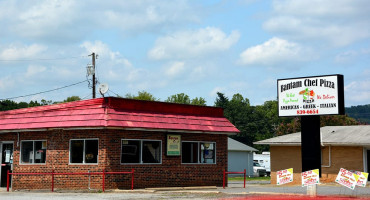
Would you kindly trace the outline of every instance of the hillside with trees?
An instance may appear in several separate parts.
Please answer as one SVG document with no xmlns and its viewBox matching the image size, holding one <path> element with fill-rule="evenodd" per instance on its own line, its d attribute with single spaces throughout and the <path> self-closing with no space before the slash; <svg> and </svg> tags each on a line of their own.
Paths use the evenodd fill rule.
<svg viewBox="0 0 370 200">
<path fill-rule="evenodd" d="M 363 123 L 370 124 L 370 104 L 366 104 L 368 105 L 363 105 L 353 106 L 345 108 L 346 114 L 351 117 L 354 118 Z"/>
</svg>

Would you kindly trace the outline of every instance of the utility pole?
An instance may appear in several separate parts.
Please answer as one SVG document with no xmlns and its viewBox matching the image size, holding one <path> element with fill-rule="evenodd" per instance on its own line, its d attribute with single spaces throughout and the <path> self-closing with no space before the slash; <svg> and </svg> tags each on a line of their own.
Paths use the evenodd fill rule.
<svg viewBox="0 0 370 200">
<path fill-rule="evenodd" d="M 96 85 L 95 74 L 95 54 L 94 52 L 91 54 L 92 58 L 93 72 L 94 72 L 92 76 L 93 85 L 92 88 L 92 97 L 95 98 L 96 98 L 96 92 L 95 94 L 96 89 Z"/>
</svg>

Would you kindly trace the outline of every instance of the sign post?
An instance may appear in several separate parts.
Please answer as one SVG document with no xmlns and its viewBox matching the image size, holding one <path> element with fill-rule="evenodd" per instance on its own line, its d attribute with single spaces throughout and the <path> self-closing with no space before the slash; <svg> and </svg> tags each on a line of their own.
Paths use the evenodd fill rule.
<svg viewBox="0 0 370 200">
<path fill-rule="evenodd" d="M 277 81 L 278 89 L 278 109 L 279 117 L 301 117 L 301 144 L 302 166 L 302 172 L 318 169 L 321 178 L 321 166 L 320 115 L 343 115 L 345 111 L 344 104 L 344 82 L 343 75 L 336 75 L 317 76 L 285 79 L 280 79 Z"/>
</svg>

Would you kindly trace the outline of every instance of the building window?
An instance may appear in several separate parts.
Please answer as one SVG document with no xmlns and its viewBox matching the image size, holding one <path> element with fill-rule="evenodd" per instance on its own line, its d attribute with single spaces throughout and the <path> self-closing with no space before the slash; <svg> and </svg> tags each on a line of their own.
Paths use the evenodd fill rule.
<svg viewBox="0 0 370 200">
<path fill-rule="evenodd" d="M 214 142 L 189 142 L 183 141 L 182 144 L 182 163 L 203 163 L 214 164 L 216 161 L 216 143 Z"/>
<path fill-rule="evenodd" d="M 162 155 L 161 141 L 149 140 L 122 140 L 121 157 L 121 163 L 124 164 L 154 164 L 161 163 L 161 153 Z"/>
<path fill-rule="evenodd" d="M 34 164 L 45 163 L 46 161 L 46 152 L 47 142 L 45 141 L 21 141 L 21 163 L 24 164 Z"/>
<path fill-rule="evenodd" d="M 98 139 L 75 139 L 70 141 L 70 163 L 75 164 L 97 164 L 98 162 L 98 154 L 99 144 Z"/>
</svg>

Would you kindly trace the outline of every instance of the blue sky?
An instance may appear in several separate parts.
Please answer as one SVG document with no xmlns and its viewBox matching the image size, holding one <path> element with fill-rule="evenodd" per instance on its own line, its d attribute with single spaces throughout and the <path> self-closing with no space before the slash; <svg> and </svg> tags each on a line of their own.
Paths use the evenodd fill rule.
<svg viewBox="0 0 370 200">
<path fill-rule="evenodd" d="M 337 0 L 333 1 L 303 0 L 270 1 L 264 0 L 215 1 L 199 1 L 173 0 L 169 1 L 149 0 L 121 1 L 111 0 L 99 1 L 55 0 L 19 1 L 0 1 L 0 99 L 21 96 L 59 88 L 86 80 L 86 66 L 92 62 L 88 55 L 94 52 L 99 55 L 96 61 L 98 82 L 109 84 L 108 95 L 115 96 L 115 93 L 124 96 L 128 93 L 135 94 L 139 91 L 146 91 L 163 101 L 173 94 L 184 93 L 192 98 L 201 97 L 206 99 L 208 105 L 213 105 L 219 91 L 230 97 L 238 92 L 250 100 L 252 105 L 259 105 L 277 98 L 276 79 L 334 74 L 343 74 L 345 83 L 345 106 L 370 104 L 370 0 Z M 45 100 L 59 101 L 74 95 L 87 99 L 92 97 L 88 82 L 84 82 L 64 89 L 21 98 L 11 99 L 16 101 Z"/>
</svg>

